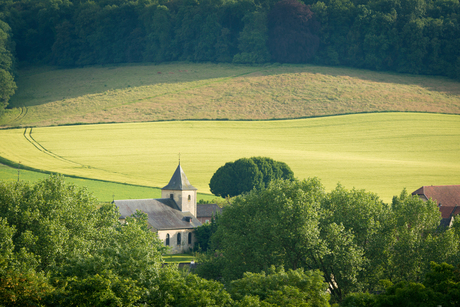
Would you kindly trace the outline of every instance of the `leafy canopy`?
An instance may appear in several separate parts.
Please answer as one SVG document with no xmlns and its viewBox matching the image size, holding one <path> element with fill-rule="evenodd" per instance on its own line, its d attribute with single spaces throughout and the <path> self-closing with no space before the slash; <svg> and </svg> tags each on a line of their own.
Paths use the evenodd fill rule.
<svg viewBox="0 0 460 307">
<path fill-rule="evenodd" d="M 227 197 L 227 196 L 232 197 L 248 192 L 255 188 L 256 189 L 267 187 L 271 180 L 280 179 L 294 180 L 294 174 L 290 168 L 286 163 L 277 161 L 267 157 L 253 157 L 251 158 L 242 158 L 232 162 L 228 162 L 217 170 L 212 177 L 209 185 L 212 193 L 218 196 Z"/>
</svg>

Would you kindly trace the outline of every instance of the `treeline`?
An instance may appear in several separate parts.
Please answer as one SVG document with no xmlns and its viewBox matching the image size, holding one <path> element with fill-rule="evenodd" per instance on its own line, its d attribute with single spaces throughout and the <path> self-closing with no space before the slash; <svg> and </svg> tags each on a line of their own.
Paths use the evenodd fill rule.
<svg viewBox="0 0 460 307">
<path fill-rule="evenodd" d="M 417 74 L 429 74 L 460 78 L 460 27 L 459 23 L 460 5 L 458 0 L 307 0 L 303 3 L 292 0 L 203 0 L 32 0 L 3 0 L 1 4 L 0 46 L 2 46 L 0 69 L 10 73 L 12 66 L 3 62 L 13 62 L 12 51 L 14 42 L 16 57 L 19 61 L 50 64 L 69 67 L 100 64 L 136 62 L 156 62 L 173 61 L 255 63 L 279 62 L 286 63 L 312 63 L 330 65 L 341 65 L 363 68 Z M 2 97 L 8 97 L 15 87 L 10 85 Z M 2 84 L 12 82 L 6 81 L 10 77 L 2 77 Z"/>
</svg>

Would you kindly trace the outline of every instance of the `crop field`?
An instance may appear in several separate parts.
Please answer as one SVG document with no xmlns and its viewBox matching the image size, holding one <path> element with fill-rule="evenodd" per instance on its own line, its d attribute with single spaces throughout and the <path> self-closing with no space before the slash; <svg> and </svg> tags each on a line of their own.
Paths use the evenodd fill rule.
<svg viewBox="0 0 460 307">
<path fill-rule="evenodd" d="M 208 183 L 213 173 L 225 163 L 242 157 L 263 156 L 286 162 L 300 179 L 316 176 L 321 179 L 327 190 L 331 190 L 339 183 L 350 189 L 354 187 L 375 192 L 387 203 L 405 187 L 410 192 L 423 185 L 460 184 L 460 116 L 452 115 L 417 113 L 374 113 L 290 120 L 266 121 L 188 121 L 87 125 L 0 130 L 0 157 L 34 168 L 75 176 L 144 186 L 161 187 L 167 184 L 177 165 L 180 153 L 181 164 L 191 182 L 201 193 L 209 193 Z"/>
<path fill-rule="evenodd" d="M 446 78 L 397 74 L 336 67 L 321 67 L 309 65 L 283 65 L 253 66 L 222 64 L 203 64 L 175 63 L 173 64 L 151 65 L 145 64 L 79 68 L 75 69 L 56 69 L 52 67 L 24 68 L 19 71 L 17 80 L 18 90 L 12 98 L 9 109 L 0 119 L 0 127 L 34 127 L 86 123 L 143 122 L 149 121 L 217 119 L 248 120 L 287 119 L 342 114 L 395 111 L 424 112 L 451 114 L 460 114 L 460 83 Z"/>
</svg>

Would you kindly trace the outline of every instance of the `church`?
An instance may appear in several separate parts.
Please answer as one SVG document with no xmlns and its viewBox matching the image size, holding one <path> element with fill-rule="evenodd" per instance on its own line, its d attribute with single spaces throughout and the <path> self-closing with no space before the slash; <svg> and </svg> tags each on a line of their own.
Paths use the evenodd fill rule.
<svg viewBox="0 0 460 307">
<path fill-rule="evenodd" d="M 121 215 L 120 221 L 134 214 L 138 209 L 148 215 L 148 223 L 158 235 L 165 245 L 170 247 L 170 253 L 174 254 L 187 252 L 193 248 L 195 242 L 194 233 L 194 228 L 203 225 L 197 218 L 197 189 L 191 185 L 184 172 L 179 161 L 179 164 L 174 173 L 168 185 L 162 188 L 161 193 L 161 198 L 157 199 L 114 200 L 115 205 L 118 207 Z"/>
</svg>

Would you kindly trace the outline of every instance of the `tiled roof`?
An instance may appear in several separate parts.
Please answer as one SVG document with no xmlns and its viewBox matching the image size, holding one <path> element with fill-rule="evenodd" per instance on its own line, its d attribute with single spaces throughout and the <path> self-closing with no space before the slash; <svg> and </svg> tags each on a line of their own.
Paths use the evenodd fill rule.
<svg viewBox="0 0 460 307">
<path fill-rule="evenodd" d="M 452 215 L 460 214 L 460 185 L 446 185 L 444 186 L 423 186 L 412 193 L 412 195 L 417 195 L 427 200 L 431 198 L 436 201 L 442 214 L 442 218 L 448 218 Z"/>
<path fill-rule="evenodd" d="M 174 173 L 169 183 L 169 184 L 162 188 L 164 190 L 197 190 L 196 188 L 191 185 L 184 172 L 180 164 L 179 164 Z"/>
<path fill-rule="evenodd" d="M 142 211 L 148 215 L 148 222 L 150 225 L 158 230 L 195 228 L 203 224 L 189 212 L 181 212 L 174 200 L 170 199 L 136 199 L 134 200 L 115 200 L 114 202 L 117 206 L 123 219 L 133 214 L 138 210 Z"/>
<path fill-rule="evenodd" d="M 221 208 L 216 204 L 197 204 L 197 216 L 198 218 L 203 217 L 210 217 L 214 215 L 215 217 L 216 213 L 216 212 L 220 214 L 222 213 L 222 208 Z"/>
</svg>

